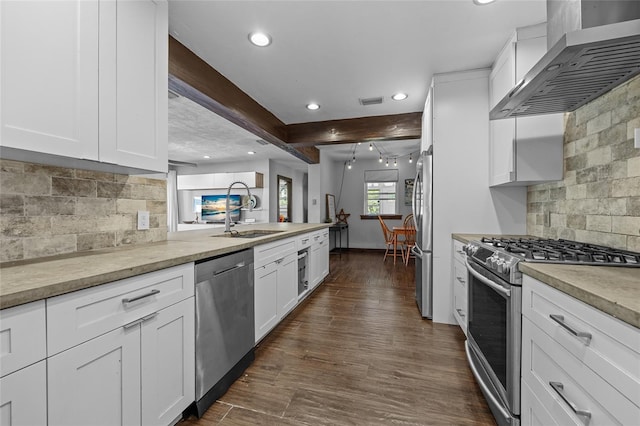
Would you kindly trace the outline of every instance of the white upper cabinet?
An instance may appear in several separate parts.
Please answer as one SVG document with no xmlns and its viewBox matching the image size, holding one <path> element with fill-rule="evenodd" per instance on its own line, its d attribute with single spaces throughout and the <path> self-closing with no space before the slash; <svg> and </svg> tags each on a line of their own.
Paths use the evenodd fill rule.
<svg viewBox="0 0 640 426">
<path fill-rule="evenodd" d="M 101 1 L 100 6 L 101 33 L 100 40 L 100 161 L 131 167 L 166 172 L 168 167 L 168 91 L 168 9 L 166 1 L 137 0 L 133 1 Z"/>
<path fill-rule="evenodd" d="M 99 6 L 97 1 L 0 1 L 0 73 L 0 145 L 45 153 L 98 161 L 98 44 Z"/>
<path fill-rule="evenodd" d="M 144 170 L 167 172 L 167 130 L 168 8 L 165 0 L 115 1 L 80 0 L 70 1 L 0 2 L 1 35 L 0 140 L 2 146 L 71 158 L 91 160 Z"/>
<path fill-rule="evenodd" d="M 539 182 L 558 180 L 562 179 L 563 163 L 563 137 L 564 125 L 563 114 L 556 114 L 492 120 L 490 124 L 490 186 L 506 185 L 523 186 Z M 517 85 L 531 68 L 546 52 L 546 24 L 518 29 L 502 50 L 495 62 L 490 77 L 490 108 L 492 108 Z"/>
</svg>

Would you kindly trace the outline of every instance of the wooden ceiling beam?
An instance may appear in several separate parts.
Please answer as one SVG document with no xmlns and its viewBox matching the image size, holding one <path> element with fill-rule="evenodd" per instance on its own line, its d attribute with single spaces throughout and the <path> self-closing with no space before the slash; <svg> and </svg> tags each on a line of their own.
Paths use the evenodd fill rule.
<svg viewBox="0 0 640 426">
<path fill-rule="evenodd" d="M 421 138 L 421 130 L 422 112 L 415 112 L 402 114 L 364 117 L 349 119 L 292 124 L 286 126 L 287 135 L 286 139 L 288 143 L 296 147 L 326 144 L 338 144 L 360 142 L 369 142 L 381 140 L 396 140 L 417 139 Z"/>
<path fill-rule="evenodd" d="M 173 91 L 198 103 L 204 107 L 286 151 L 310 164 L 317 164 L 319 160 L 319 152 L 316 147 L 299 149 L 287 144 L 286 137 L 287 133 L 285 124 L 241 90 L 234 84 L 175 39 L 169 35 L 169 86 Z"/>
</svg>

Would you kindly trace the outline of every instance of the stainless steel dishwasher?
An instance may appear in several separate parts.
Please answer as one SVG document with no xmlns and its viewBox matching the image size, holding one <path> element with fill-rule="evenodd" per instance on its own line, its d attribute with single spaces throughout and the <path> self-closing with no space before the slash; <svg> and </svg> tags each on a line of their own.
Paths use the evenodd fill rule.
<svg viewBox="0 0 640 426">
<path fill-rule="evenodd" d="M 195 268 L 196 332 L 195 340 L 196 346 L 196 400 L 195 407 L 199 418 L 217 400 L 254 360 L 255 329 L 254 320 L 254 282 L 253 249 L 238 252 L 196 262 Z"/>
</svg>

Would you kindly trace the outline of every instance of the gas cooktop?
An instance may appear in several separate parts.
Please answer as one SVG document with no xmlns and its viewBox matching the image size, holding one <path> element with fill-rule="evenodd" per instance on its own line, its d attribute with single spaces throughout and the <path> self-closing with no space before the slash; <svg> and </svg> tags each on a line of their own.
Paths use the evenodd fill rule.
<svg viewBox="0 0 640 426">
<path fill-rule="evenodd" d="M 497 251 L 506 252 L 527 262 L 576 264 L 607 266 L 640 267 L 640 253 L 598 245 L 560 239 L 504 238 L 482 237 L 481 243 L 493 247 Z"/>
</svg>

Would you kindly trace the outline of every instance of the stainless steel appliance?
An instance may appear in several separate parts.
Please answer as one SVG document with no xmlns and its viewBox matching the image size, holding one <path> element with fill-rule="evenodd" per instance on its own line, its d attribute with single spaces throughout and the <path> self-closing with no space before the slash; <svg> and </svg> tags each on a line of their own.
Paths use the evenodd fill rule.
<svg viewBox="0 0 640 426">
<path fill-rule="evenodd" d="M 466 352 L 470 367 L 499 425 L 519 425 L 520 405 L 520 395 L 522 275 L 518 266 L 520 262 L 538 262 L 630 267 L 640 267 L 640 253 L 614 249 L 607 247 L 564 240 L 488 238 L 466 244 L 468 279 L 468 339 L 466 343 Z"/>
<path fill-rule="evenodd" d="M 490 112 L 490 119 L 573 111 L 640 73 L 640 1 L 585 0 L 547 0 L 547 37 L 548 51 L 517 84 Z"/>
<path fill-rule="evenodd" d="M 196 330 L 196 399 L 195 408 L 199 418 L 217 400 L 254 360 L 255 329 L 254 320 L 254 282 L 253 249 L 243 251 L 197 262 L 195 268 L 196 285 L 195 290 L 196 312 L 195 324 Z"/>
<path fill-rule="evenodd" d="M 427 150 L 422 152 L 416 164 L 416 174 L 413 191 L 412 206 L 416 228 L 416 243 L 412 250 L 415 258 L 416 271 L 415 275 L 416 283 L 416 301 L 420 312 L 423 317 L 432 318 L 433 314 L 433 253 L 433 195 L 433 163 L 432 146 Z"/>
</svg>

